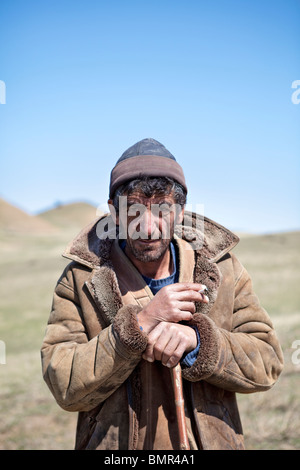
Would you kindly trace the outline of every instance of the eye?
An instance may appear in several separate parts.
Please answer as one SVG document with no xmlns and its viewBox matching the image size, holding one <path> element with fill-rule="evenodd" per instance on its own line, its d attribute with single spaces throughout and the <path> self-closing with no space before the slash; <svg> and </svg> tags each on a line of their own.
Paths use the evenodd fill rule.
<svg viewBox="0 0 300 470">
<path fill-rule="evenodd" d="M 135 202 L 133 203 L 128 202 L 130 203 L 127 203 L 127 212 L 128 216 L 135 216 L 133 217 L 139 216 L 145 212 L 146 208 L 143 204 Z"/>
<path fill-rule="evenodd" d="M 159 206 L 159 210 L 162 215 L 167 215 L 171 212 L 172 206 L 168 204 L 164 203 Z"/>
</svg>

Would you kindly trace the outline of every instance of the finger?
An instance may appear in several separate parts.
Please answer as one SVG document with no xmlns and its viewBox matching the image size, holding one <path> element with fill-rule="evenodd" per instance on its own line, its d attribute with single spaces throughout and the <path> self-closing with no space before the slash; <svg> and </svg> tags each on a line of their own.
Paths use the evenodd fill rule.
<svg viewBox="0 0 300 470">
<path fill-rule="evenodd" d="M 176 349 L 178 345 L 178 339 L 174 338 L 175 337 L 171 338 L 169 334 L 162 332 L 162 333 L 157 341 L 154 346 L 153 350 L 154 358 L 159 361 L 161 361 L 164 365 L 163 358 L 165 358 L 165 363 L 167 362 L 171 354 L 173 354 L 174 349 Z"/>
<path fill-rule="evenodd" d="M 183 344 L 181 342 L 178 346 L 169 357 L 165 362 L 163 362 L 164 365 L 169 368 L 175 367 L 178 364 L 185 352 L 185 348 Z"/>
<path fill-rule="evenodd" d="M 182 321 L 188 321 L 192 320 L 194 311 L 192 314 L 190 310 L 184 310 L 178 309 L 178 310 L 177 314 L 173 316 L 172 322 L 178 323 Z"/>
<path fill-rule="evenodd" d="M 196 292 L 207 288 L 206 287 L 205 285 L 200 283 L 195 283 L 184 282 L 180 283 L 176 283 L 172 285 L 174 291 L 178 292 L 183 291 L 196 291 Z"/>
<path fill-rule="evenodd" d="M 164 354 L 166 355 L 165 363 L 169 357 L 178 346 L 180 339 L 181 335 L 178 331 L 177 325 L 165 323 L 161 328 L 156 328 L 156 331 L 151 335 L 149 347 L 146 357 L 156 360 L 161 361 Z"/>
<path fill-rule="evenodd" d="M 142 355 L 143 359 L 149 361 L 147 362 L 152 362 L 156 359 L 155 358 L 153 350 L 154 346 L 161 334 L 165 327 L 165 322 L 161 322 L 149 333 L 147 346 L 143 354 Z"/>
<path fill-rule="evenodd" d="M 172 337 L 164 349 L 161 354 L 161 361 L 164 366 L 167 366 L 167 364 L 172 364 L 176 361 L 178 362 L 180 359 L 184 351 L 184 347 L 180 341 L 176 337 Z M 182 351 L 181 355 L 180 353 L 181 349 Z"/>
<path fill-rule="evenodd" d="M 142 358 L 147 361 L 150 362 L 154 362 L 155 359 L 153 349 L 155 343 L 152 343 L 148 341 L 147 347 L 146 348 L 142 355 Z"/>
<path fill-rule="evenodd" d="M 202 300 L 200 300 L 204 303 L 209 303 L 209 299 L 208 296 L 207 296 L 202 293 L 201 292 Z"/>
<path fill-rule="evenodd" d="M 182 355 L 185 348 L 185 343 L 181 340 L 183 339 L 182 335 L 178 329 L 177 325 L 173 325 L 168 328 L 163 330 L 160 336 L 154 346 L 153 351 L 155 359 L 161 361 L 163 365 L 167 364 L 171 357 L 175 357 L 179 360 Z M 182 353 L 181 355 L 179 354 L 182 349 Z"/>
<path fill-rule="evenodd" d="M 176 299 L 180 301 L 187 301 L 200 302 L 208 300 L 208 297 L 203 293 L 198 290 L 185 290 L 177 292 L 176 293 Z M 201 290 L 205 291 L 204 289 Z"/>
<path fill-rule="evenodd" d="M 162 363 L 168 367 L 174 367 L 181 359 L 184 353 L 191 351 L 197 346 L 197 337 L 196 333 L 194 329 L 184 325 L 174 325 L 172 329 L 173 333 L 174 340 L 171 338 L 163 353 L 162 358 Z"/>
<path fill-rule="evenodd" d="M 196 309 L 195 304 L 194 302 L 180 301 L 178 306 L 179 310 L 189 312 L 193 314 L 195 313 Z"/>
</svg>

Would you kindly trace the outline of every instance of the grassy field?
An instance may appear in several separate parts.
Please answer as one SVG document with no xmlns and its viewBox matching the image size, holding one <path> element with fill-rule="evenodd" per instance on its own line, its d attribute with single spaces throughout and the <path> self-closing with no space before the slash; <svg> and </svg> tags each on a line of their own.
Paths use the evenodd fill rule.
<svg viewBox="0 0 300 470">
<path fill-rule="evenodd" d="M 74 445 L 74 431 L 76 423 L 76 416 L 63 411 L 58 408 L 41 376 L 40 349 L 51 305 L 53 289 L 66 261 L 59 257 L 65 242 L 64 237 L 56 236 L 31 236 L 3 235 L 0 240 L 2 250 L 1 263 L 1 331 L 0 335 L 6 346 L 6 365 L 0 365 L 0 381 L 1 385 L 0 396 L 0 449 L 72 449 Z"/>
<path fill-rule="evenodd" d="M 300 449 L 300 364 L 293 364 L 292 359 L 295 351 L 292 347 L 294 341 L 300 339 L 300 232 L 292 232 L 273 235 L 243 238 L 235 251 L 251 275 L 253 280 L 255 290 L 264 306 L 267 310 L 277 331 L 283 350 L 285 362 L 285 367 L 276 385 L 269 392 L 250 395 L 239 395 L 239 402 L 247 449 L 274 449 L 289 450 Z"/>
<path fill-rule="evenodd" d="M 73 449 L 77 414 L 64 412 L 56 404 L 42 378 L 40 360 L 40 349 L 51 305 L 53 288 L 67 261 L 59 256 L 73 234 L 69 232 L 35 235 L 8 234 L 3 232 L 0 236 L 1 263 L 0 304 L 0 340 L 6 343 L 6 364 L 0 364 L 0 449 Z M 253 277 L 255 289 L 276 326 L 285 356 L 285 367 L 278 384 L 269 392 L 238 397 L 246 441 L 247 449 L 300 449 L 300 365 L 292 364 L 293 342 L 300 339 L 300 272 L 299 268 L 300 254 L 300 232 L 265 236 L 243 237 L 235 251 Z"/>
</svg>

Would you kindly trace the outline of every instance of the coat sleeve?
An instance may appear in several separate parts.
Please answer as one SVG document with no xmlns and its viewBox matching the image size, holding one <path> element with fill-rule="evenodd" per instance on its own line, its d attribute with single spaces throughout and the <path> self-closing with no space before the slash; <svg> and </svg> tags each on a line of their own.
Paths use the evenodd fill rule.
<svg viewBox="0 0 300 470">
<path fill-rule="evenodd" d="M 237 259 L 233 256 L 233 265 L 235 273 L 234 304 L 232 315 L 232 327 L 230 331 L 218 327 L 208 315 L 195 314 L 191 323 L 197 326 L 202 341 L 197 359 L 191 367 L 183 370 L 183 377 L 191 381 L 203 380 L 227 390 L 239 393 L 251 393 L 270 389 L 278 379 L 283 367 L 283 354 L 276 333 L 267 312 L 262 308 L 256 295 L 253 291 L 252 282 L 250 277 L 246 270 Z"/>
<path fill-rule="evenodd" d="M 57 285 L 54 294 L 52 308 L 41 350 L 41 355 L 43 375 L 46 382 L 57 402 L 63 409 L 70 411 L 88 411 L 101 403 L 117 389 L 128 377 L 141 359 L 141 356 L 147 345 L 147 336 L 139 329 L 136 317 L 136 306 L 128 306 L 120 308 L 115 317 L 113 324 L 103 329 L 98 335 L 91 339 L 88 338 L 78 297 L 74 288 L 70 269 L 67 274 L 62 276 Z"/>
</svg>

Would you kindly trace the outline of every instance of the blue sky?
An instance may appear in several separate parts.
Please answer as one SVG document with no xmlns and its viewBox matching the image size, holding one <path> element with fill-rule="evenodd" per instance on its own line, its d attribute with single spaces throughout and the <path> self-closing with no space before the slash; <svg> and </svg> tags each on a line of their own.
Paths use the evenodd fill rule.
<svg viewBox="0 0 300 470">
<path fill-rule="evenodd" d="M 299 188 L 300 164 L 300 104 L 292 103 L 292 83 L 300 78 L 300 2 L 296 0 L 217 0 L 103 1 L 99 0 L 67 1 L 0 0 L 0 79 L 6 84 L 6 103 L 0 105 L 0 196 L 31 213 L 48 208 L 58 201 L 65 202 L 84 200 L 100 205 L 107 201 L 110 170 L 124 150 L 143 138 L 152 137 L 163 143 L 175 156 L 184 169 L 189 189 L 188 202 L 193 206 L 203 203 L 205 215 L 234 230 L 262 233 L 300 228 L 300 192 Z"/>
</svg>

